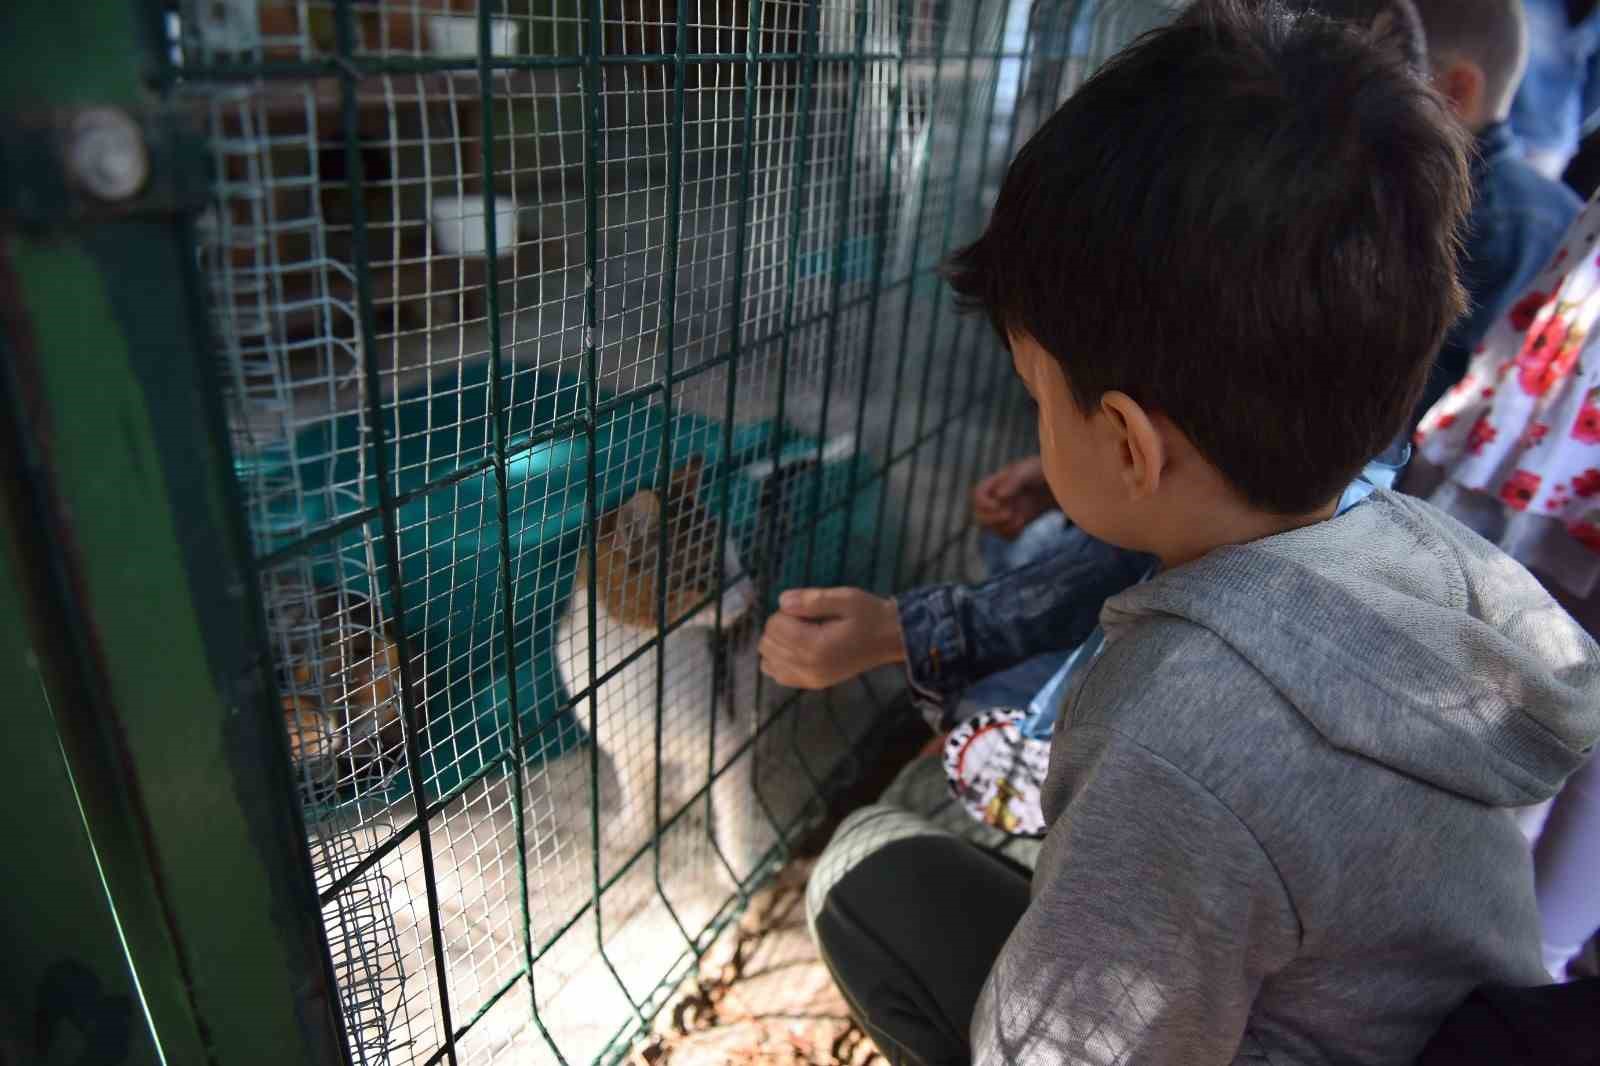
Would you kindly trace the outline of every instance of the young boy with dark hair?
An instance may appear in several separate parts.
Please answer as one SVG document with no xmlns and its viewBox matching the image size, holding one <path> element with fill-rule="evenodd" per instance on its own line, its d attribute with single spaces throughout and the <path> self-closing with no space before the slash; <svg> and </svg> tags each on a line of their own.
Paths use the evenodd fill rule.
<svg viewBox="0 0 1600 1066">
<path fill-rule="evenodd" d="M 1471 356 L 1497 317 L 1510 311 L 1512 303 L 1551 258 L 1582 204 L 1572 189 L 1538 172 L 1527 160 L 1508 120 L 1528 60 L 1528 30 L 1522 0 L 1415 0 L 1427 39 L 1433 82 L 1477 140 L 1472 165 L 1474 199 L 1463 236 L 1462 281 L 1469 298 L 1468 310 L 1447 335 L 1417 412 L 1419 419 L 1446 390 L 1462 379 Z"/>
<path fill-rule="evenodd" d="M 859 627 L 839 626 L 838 638 L 806 661 L 792 661 L 791 684 L 824 688 L 881 663 L 904 661 L 917 700 L 932 725 L 944 731 L 994 708 L 1043 704 L 1071 651 L 1095 629 L 1102 601 L 1135 583 L 1150 570 L 1150 558 L 1097 541 L 1065 519 L 1051 496 L 1037 455 L 1010 464 L 982 478 L 972 490 L 974 522 L 980 527 L 979 548 L 989 579 L 977 586 L 935 585 L 902 592 L 889 602 L 855 589 L 813 590 L 791 596 L 792 609 L 826 617 L 897 616 L 899 625 L 880 626 L 877 641 L 856 641 Z M 1327 17 L 1401 58 L 1422 77 L 1428 76 L 1428 59 L 1422 21 L 1412 0 L 1285 0 L 1290 11 Z M 1362 475 L 1369 483 L 1391 488 L 1410 451 L 1400 445 L 1374 458 Z"/>
<path fill-rule="evenodd" d="M 1423 503 L 1350 483 L 1405 427 L 1442 336 L 1463 307 L 1454 256 L 1469 193 L 1465 138 L 1399 56 L 1363 35 L 1270 0 L 1201 0 L 1174 25 L 1148 35 L 1082 86 L 1013 161 L 985 235 L 955 258 L 951 281 L 967 304 L 988 314 L 1037 404 L 1043 474 L 1067 518 L 1101 541 L 1159 559 L 1159 573 L 1106 601 L 1095 651 L 1080 656 L 1056 717 L 1041 801 L 1048 831 L 1032 878 L 903 808 L 870 806 L 843 824 L 812 875 L 807 905 L 820 950 L 860 1021 L 891 1060 L 921 1063 L 1406 1063 L 1474 985 L 1540 983 L 1537 918 L 1526 848 L 1508 810 L 1550 796 L 1600 736 L 1600 651 L 1518 565 Z M 843 595 L 822 618 L 802 591 L 767 625 L 763 669 L 800 683 L 830 653 L 863 668 L 905 653 L 892 603 Z M 952 621 L 956 644 L 985 618 Z"/>
</svg>

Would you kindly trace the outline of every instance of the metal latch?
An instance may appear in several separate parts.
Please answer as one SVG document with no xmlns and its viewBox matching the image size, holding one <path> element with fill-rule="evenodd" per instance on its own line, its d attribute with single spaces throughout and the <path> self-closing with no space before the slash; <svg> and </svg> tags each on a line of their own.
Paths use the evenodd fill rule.
<svg viewBox="0 0 1600 1066">
<path fill-rule="evenodd" d="M 203 209 L 208 197 L 207 157 L 204 140 L 193 126 L 189 114 L 176 108 L 127 109 L 96 106 L 0 117 L 0 222 L 35 230 L 47 230 L 126 218 L 176 214 Z"/>
</svg>

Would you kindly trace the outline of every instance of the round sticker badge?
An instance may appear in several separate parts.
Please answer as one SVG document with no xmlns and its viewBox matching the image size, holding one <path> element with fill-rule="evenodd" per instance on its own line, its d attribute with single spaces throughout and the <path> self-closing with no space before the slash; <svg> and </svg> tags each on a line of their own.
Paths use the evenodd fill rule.
<svg viewBox="0 0 1600 1066">
<path fill-rule="evenodd" d="M 943 760 L 950 790 L 976 820 L 1013 835 L 1038 837 L 1044 835 L 1046 829 L 1039 793 L 1048 768 L 1049 742 L 1025 738 L 1020 728 L 1028 713 L 1021 710 L 997 710 L 985 712 L 957 727 L 945 742 Z"/>
</svg>

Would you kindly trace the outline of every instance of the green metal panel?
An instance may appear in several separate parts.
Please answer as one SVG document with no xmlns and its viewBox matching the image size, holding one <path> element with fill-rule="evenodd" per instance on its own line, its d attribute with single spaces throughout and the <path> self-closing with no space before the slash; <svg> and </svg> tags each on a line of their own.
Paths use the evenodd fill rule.
<svg viewBox="0 0 1600 1066">
<path fill-rule="evenodd" d="M 175 216 L 136 214 L 86 227 L 0 234 L 7 303 L 7 422 L 14 432 L 28 494 L 8 516 L 17 540 L 43 546 L 26 564 L 50 575 L 29 600 L 36 634 L 42 619 L 66 620 L 53 660 L 63 688 L 48 693 L 60 739 L 29 756 L 59 768 L 63 752 L 160 1046 L 169 1062 L 337 1062 L 337 1027 L 297 812 L 279 798 L 288 790 L 276 704 L 258 658 L 259 618 L 242 564 L 240 528 L 219 430 L 186 223 Z M 118 104 L 135 114 L 154 101 L 144 87 L 148 41 L 134 18 L 145 6 L 106 1 L 67 6 L 31 2 L 6 6 L 4 31 L 11 54 L 1 106 L 10 124 L 52 109 Z M 69 835 L 60 842 L 67 855 L 83 844 Z M 104 56 L 86 65 L 85 46 Z"/>
<path fill-rule="evenodd" d="M 0 556 L 0 669 L 12 692 L 3 719 L 5 750 L 21 754 L 15 765 L 20 802 L 9 805 L 4 816 L 7 838 L 18 843 L 6 850 L 2 876 L 12 895 L 2 926 L 11 954 L 7 994 L 0 1024 L 0 1061 L 65 1065 L 86 1062 L 140 1066 L 162 1062 L 139 984 L 130 966 L 113 904 L 105 889 L 98 857 L 86 829 L 76 787 L 52 719 L 51 702 L 66 696 L 49 678 L 62 669 L 64 618 L 41 618 L 42 627 L 33 626 L 21 610 L 32 597 L 24 595 L 21 572 L 41 569 L 37 558 L 28 558 L 13 540 Z"/>
<path fill-rule="evenodd" d="M 123 768 L 122 796 L 104 801 L 126 811 L 112 825 L 90 818 L 90 834 L 132 832 L 145 869 L 127 876 L 154 889 L 173 954 L 173 970 L 150 977 L 186 999 L 210 1061 L 270 1061 L 288 1051 L 310 1061 L 332 1061 L 330 1000 L 321 980 L 314 903 L 293 808 L 274 798 L 288 792 L 285 772 L 261 755 L 281 749 L 275 705 L 247 637 L 255 628 L 244 574 L 224 550 L 232 542 L 223 468 L 189 449 L 207 439 L 203 384 L 185 296 L 183 262 L 173 223 L 129 222 L 75 241 L 47 245 L 14 235 L 6 252 L 33 325 L 33 364 L 40 386 L 29 427 L 53 483 L 54 518 L 63 568 L 75 588 L 85 644 L 77 667 L 101 674 L 102 692 L 91 706 L 62 710 L 63 732 L 91 734 Z M 108 784 L 102 763 L 90 775 Z"/>
</svg>

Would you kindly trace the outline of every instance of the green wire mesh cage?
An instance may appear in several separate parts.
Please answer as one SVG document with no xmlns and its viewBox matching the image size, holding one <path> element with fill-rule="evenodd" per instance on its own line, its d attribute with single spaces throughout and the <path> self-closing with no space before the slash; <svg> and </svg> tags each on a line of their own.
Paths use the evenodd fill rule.
<svg viewBox="0 0 1600 1066">
<path fill-rule="evenodd" d="M 936 277 L 939 261 L 978 230 L 1014 148 L 1101 59 L 1169 14 L 1167 3 L 1051 0 L 482 0 L 192 0 L 167 18 L 172 97 L 204 113 L 215 188 L 195 231 L 246 517 L 349 1060 L 361 1064 L 603 1062 L 624 1052 L 727 921 L 854 772 L 862 739 L 897 694 L 880 684 L 805 699 L 762 682 L 753 640 L 777 593 L 800 584 L 858 584 L 886 591 L 962 569 L 966 488 L 976 476 L 1028 446 L 1028 414 L 987 326 L 958 316 Z"/>
</svg>

